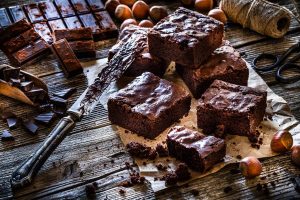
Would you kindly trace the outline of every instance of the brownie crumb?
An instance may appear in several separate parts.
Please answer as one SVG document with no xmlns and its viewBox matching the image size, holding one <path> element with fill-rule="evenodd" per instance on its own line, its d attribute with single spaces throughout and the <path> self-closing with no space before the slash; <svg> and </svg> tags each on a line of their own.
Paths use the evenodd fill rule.
<svg viewBox="0 0 300 200">
<path fill-rule="evenodd" d="M 125 130 L 125 133 L 129 133 L 129 131 L 127 130 Z"/>
<path fill-rule="evenodd" d="M 256 186 L 256 190 L 259 191 L 263 190 L 262 189 L 262 186 L 259 182 Z"/>
<path fill-rule="evenodd" d="M 242 156 L 241 155 L 237 155 L 236 158 L 238 159 L 242 159 Z"/>
<path fill-rule="evenodd" d="M 90 184 L 86 185 L 85 189 L 86 195 L 90 197 L 90 196 L 94 196 L 96 193 L 96 189 L 93 184 Z"/>
<path fill-rule="evenodd" d="M 123 181 L 117 185 L 125 187 L 130 187 L 134 185 L 129 181 L 127 179 L 126 181 Z"/>
<path fill-rule="evenodd" d="M 230 173 L 234 175 L 235 174 L 241 173 L 239 172 L 241 171 L 237 168 L 233 168 L 235 169 L 231 169 L 230 172 Z"/>
<path fill-rule="evenodd" d="M 191 192 L 193 196 L 198 196 L 199 195 L 199 191 L 195 189 L 192 189 Z"/>
<path fill-rule="evenodd" d="M 264 176 L 260 177 L 261 180 L 265 180 L 266 178 L 266 176 Z"/>
<path fill-rule="evenodd" d="M 178 180 L 179 181 L 185 181 L 191 178 L 191 175 L 188 169 L 188 166 L 184 163 L 180 163 L 176 169 L 175 172 L 176 176 L 177 174 Z"/>
<path fill-rule="evenodd" d="M 163 165 L 160 163 L 156 165 L 156 166 L 158 170 L 163 171 L 167 170 L 167 167 Z"/>
<path fill-rule="evenodd" d="M 120 188 L 119 192 L 122 196 L 123 195 L 127 192 L 125 190 L 121 189 Z"/>
<path fill-rule="evenodd" d="M 154 160 L 157 156 L 157 154 L 156 150 L 152 149 L 151 149 L 149 153 L 148 157 L 150 160 Z"/>
<path fill-rule="evenodd" d="M 132 169 L 132 168 L 129 162 L 125 162 L 126 169 L 129 169 L 127 170 L 131 169 Z"/>
<path fill-rule="evenodd" d="M 256 137 L 248 137 L 248 139 L 251 143 L 255 143 L 254 144 L 258 142 L 258 138 Z"/>
<path fill-rule="evenodd" d="M 142 164 L 143 164 L 144 166 L 148 164 L 144 161 Z"/>
<path fill-rule="evenodd" d="M 232 187 L 228 186 L 226 187 L 225 187 L 223 191 L 225 192 L 223 193 L 228 193 L 232 191 L 233 190 Z"/>
<path fill-rule="evenodd" d="M 158 152 L 159 157 L 164 157 L 168 156 L 168 152 L 167 148 L 166 148 L 161 144 L 157 144 L 156 149 L 157 154 Z"/>
<path fill-rule="evenodd" d="M 145 180 L 145 178 L 140 176 L 139 173 L 135 172 L 131 172 L 133 173 L 130 173 L 130 180 L 133 185 L 138 184 L 143 184 Z"/>
<path fill-rule="evenodd" d="M 168 172 L 163 178 L 163 180 L 165 180 L 166 185 L 175 185 L 177 183 L 178 179 L 178 178 L 175 172 Z"/>
<path fill-rule="evenodd" d="M 145 158 L 149 157 L 149 154 L 151 150 L 151 148 L 139 143 L 135 142 L 131 142 L 127 144 L 126 147 L 127 148 L 129 153 L 134 156 L 141 158 Z"/>
<path fill-rule="evenodd" d="M 156 177 L 154 177 L 154 181 L 157 181 L 159 179 Z"/>
</svg>

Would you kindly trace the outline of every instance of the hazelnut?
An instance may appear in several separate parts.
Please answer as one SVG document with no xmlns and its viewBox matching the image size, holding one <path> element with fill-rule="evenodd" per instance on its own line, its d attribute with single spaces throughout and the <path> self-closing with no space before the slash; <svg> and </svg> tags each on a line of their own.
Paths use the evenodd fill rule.
<svg viewBox="0 0 300 200">
<path fill-rule="evenodd" d="M 293 145 L 293 139 L 291 133 L 285 130 L 280 130 L 275 133 L 271 141 L 271 144 L 270 144 L 272 151 L 279 153 L 282 153 L 287 151 L 290 150 Z"/>
<path fill-rule="evenodd" d="M 168 12 L 166 8 L 162 6 L 154 6 L 150 8 L 150 13 L 149 11 L 150 16 L 153 21 L 157 22 L 164 18 L 164 17 L 168 16 Z"/>
<path fill-rule="evenodd" d="M 105 9 L 110 13 L 108 14 L 114 15 L 115 11 L 117 6 L 121 4 L 120 3 L 118 0 L 108 0 L 105 4 Z"/>
<path fill-rule="evenodd" d="M 300 166 L 300 145 L 294 145 L 291 149 L 291 158 L 294 164 L 298 166 L 299 168 Z"/>
<path fill-rule="evenodd" d="M 138 24 L 136 20 L 134 19 L 127 19 L 124 21 L 123 22 L 120 27 L 121 31 L 122 30 L 126 27 L 130 25 L 136 25 L 137 27 Z"/>
<path fill-rule="evenodd" d="M 216 8 L 217 9 L 213 9 L 209 11 L 208 16 L 209 16 L 223 23 L 224 25 L 227 21 L 227 18 L 224 12 L 223 11 L 223 10 Z"/>
<path fill-rule="evenodd" d="M 189 7 L 193 6 L 195 2 L 195 0 L 181 0 L 181 2 L 184 6 Z"/>
<path fill-rule="evenodd" d="M 243 176 L 247 178 L 252 178 L 258 176 L 262 171 L 262 166 L 260 162 L 257 158 L 250 156 L 248 157 L 246 157 L 240 161 L 239 167 Z"/>
<path fill-rule="evenodd" d="M 128 6 L 124 5 L 118 5 L 115 11 L 115 14 L 116 18 L 122 21 L 126 20 L 127 19 L 133 18 L 132 12 L 130 8 Z"/>
<path fill-rule="evenodd" d="M 130 7 L 137 1 L 135 0 L 119 0 L 121 4 L 124 4 Z"/>
<path fill-rule="evenodd" d="M 151 28 L 155 25 L 149 20 L 142 20 L 139 24 L 140 27 L 144 27 Z"/>
<path fill-rule="evenodd" d="M 196 0 L 195 3 L 195 9 L 199 12 L 207 12 L 213 8 L 213 0 Z"/>
<path fill-rule="evenodd" d="M 149 11 L 149 7 L 144 1 L 140 1 L 140 0 L 136 2 L 135 2 L 132 8 L 132 11 L 135 18 L 139 19 L 143 19 L 147 18 Z"/>
</svg>

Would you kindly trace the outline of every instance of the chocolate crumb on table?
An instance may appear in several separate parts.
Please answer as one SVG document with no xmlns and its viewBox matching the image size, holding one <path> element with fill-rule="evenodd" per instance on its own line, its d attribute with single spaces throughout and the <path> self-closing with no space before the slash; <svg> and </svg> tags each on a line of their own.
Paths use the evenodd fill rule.
<svg viewBox="0 0 300 200">
<path fill-rule="evenodd" d="M 175 171 L 176 176 L 177 174 L 178 180 L 179 181 L 185 181 L 190 179 L 191 177 L 191 175 L 188 169 L 188 166 L 184 163 L 180 163 L 177 167 Z"/>
<path fill-rule="evenodd" d="M 146 145 L 138 143 L 139 142 L 131 142 L 127 144 L 126 147 L 129 153 L 134 156 L 141 158 L 146 158 L 148 157 L 151 150 L 151 147 L 147 147 Z"/>
<path fill-rule="evenodd" d="M 168 172 L 168 173 L 164 175 L 163 180 L 165 180 L 165 184 L 168 185 L 174 185 L 178 182 L 178 178 L 175 172 Z"/>
<path fill-rule="evenodd" d="M 158 152 L 159 157 L 164 157 L 168 156 L 168 151 L 166 147 L 165 147 L 161 144 L 157 144 L 156 149 L 157 154 Z"/>
<path fill-rule="evenodd" d="M 120 188 L 119 192 L 122 196 L 123 195 L 127 192 L 125 190 L 121 189 Z"/>
<path fill-rule="evenodd" d="M 225 192 L 223 193 L 228 193 L 232 191 L 233 190 L 231 186 L 226 186 L 228 187 L 225 187 L 223 191 Z"/>
</svg>

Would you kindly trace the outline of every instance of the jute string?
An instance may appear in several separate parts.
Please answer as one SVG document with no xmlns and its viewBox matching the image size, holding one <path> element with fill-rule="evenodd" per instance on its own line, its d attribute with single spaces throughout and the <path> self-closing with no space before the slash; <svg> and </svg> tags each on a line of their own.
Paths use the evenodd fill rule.
<svg viewBox="0 0 300 200">
<path fill-rule="evenodd" d="M 272 3 L 265 0 L 221 0 L 220 4 L 220 8 L 225 12 L 227 16 L 232 22 L 241 24 L 244 28 L 248 28 L 257 32 L 261 34 L 269 36 L 275 38 L 280 38 L 284 36 L 289 29 L 291 20 L 291 16 L 293 13 L 284 7 L 277 4 Z"/>
</svg>

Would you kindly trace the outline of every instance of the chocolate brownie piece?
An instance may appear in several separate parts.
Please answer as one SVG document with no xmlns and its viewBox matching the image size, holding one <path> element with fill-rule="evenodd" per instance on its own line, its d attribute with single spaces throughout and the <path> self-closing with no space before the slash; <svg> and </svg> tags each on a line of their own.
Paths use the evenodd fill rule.
<svg viewBox="0 0 300 200">
<path fill-rule="evenodd" d="M 220 22 L 214 19 L 194 11 L 189 10 L 185 8 L 178 8 L 176 11 L 160 21 L 149 31 L 148 36 L 149 50 L 151 54 L 165 59 L 169 61 L 174 61 L 179 64 L 192 68 L 203 63 L 211 54 L 215 49 L 221 46 L 223 37 L 224 25 Z"/>
<path fill-rule="evenodd" d="M 130 130 L 144 137 L 152 139 L 157 136 L 168 127 L 189 112 L 191 101 L 191 96 L 182 88 L 166 80 L 160 78 L 149 72 L 146 72 L 138 77 L 126 87 L 111 96 L 108 101 L 108 113 L 110 121 L 113 123 Z"/>
<path fill-rule="evenodd" d="M 196 131 L 191 130 L 186 128 L 182 126 L 176 126 L 171 128 L 167 136 L 167 143 L 170 155 L 175 157 L 180 160 L 184 161 L 189 167 L 195 170 L 202 172 L 206 171 L 212 167 L 223 159 L 226 153 L 226 145 L 224 140 L 213 136 L 206 136 Z"/>
<path fill-rule="evenodd" d="M 210 134 L 217 130 L 217 126 L 222 126 L 225 133 L 251 137 L 255 137 L 256 128 L 262 120 L 265 112 L 267 92 L 245 86 L 241 86 L 218 80 L 215 80 L 198 101 L 197 110 L 197 123 L 199 128 L 202 128 L 205 134 Z"/>
<path fill-rule="evenodd" d="M 139 41 L 145 44 L 145 47 L 142 52 L 140 52 L 133 62 L 129 67 L 124 74 L 125 76 L 134 77 L 138 76 L 147 71 L 152 73 L 158 76 L 163 76 L 167 68 L 169 63 L 160 58 L 157 57 L 150 54 L 147 42 L 147 39 L 143 39 L 141 36 Z M 119 50 L 123 44 L 124 45 L 127 41 L 129 37 L 130 39 L 131 34 L 138 30 L 143 34 L 146 35 L 148 30 L 151 30 L 148 28 L 143 28 L 136 26 L 129 26 L 124 29 L 120 34 L 118 43 L 113 46 L 109 51 L 108 59 L 110 60 Z"/>
<path fill-rule="evenodd" d="M 249 71 L 245 62 L 241 57 L 238 51 L 237 51 L 232 47 L 227 44 L 215 50 L 213 54 L 208 58 L 207 62 L 199 66 L 195 69 L 191 69 L 181 65 L 177 64 L 175 69 L 182 78 L 192 93 L 194 97 L 198 99 L 212 83 L 215 79 L 221 80 L 239 85 L 247 86 Z"/>
</svg>

